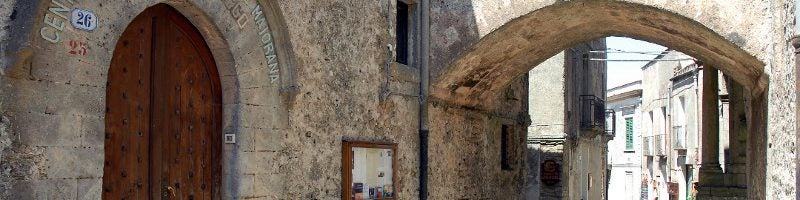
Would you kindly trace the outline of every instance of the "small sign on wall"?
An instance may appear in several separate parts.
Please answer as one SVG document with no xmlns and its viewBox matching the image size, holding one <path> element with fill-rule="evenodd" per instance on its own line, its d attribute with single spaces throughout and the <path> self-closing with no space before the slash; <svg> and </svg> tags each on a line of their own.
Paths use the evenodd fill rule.
<svg viewBox="0 0 800 200">
<path fill-rule="evenodd" d="M 71 16 L 71 23 L 74 28 L 79 29 L 87 31 L 92 31 L 96 29 L 98 24 L 98 20 L 94 13 L 94 12 L 88 10 L 80 9 L 77 8 L 72 11 Z"/>
<path fill-rule="evenodd" d="M 561 167 L 559 163 L 554 160 L 547 160 L 542 163 L 541 172 L 541 182 L 548 186 L 552 186 L 560 182 L 561 171 Z"/>
</svg>

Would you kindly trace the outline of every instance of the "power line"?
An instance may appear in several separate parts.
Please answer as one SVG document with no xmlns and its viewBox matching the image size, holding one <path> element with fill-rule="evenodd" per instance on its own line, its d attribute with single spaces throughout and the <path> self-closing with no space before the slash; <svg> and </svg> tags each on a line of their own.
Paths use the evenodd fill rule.
<svg viewBox="0 0 800 200">
<path fill-rule="evenodd" d="M 617 49 L 609 48 L 605 49 L 607 50 L 600 50 L 588 51 L 591 53 L 605 53 L 626 54 L 634 54 L 655 55 L 664 55 L 668 54 L 672 52 L 679 52 L 674 50 L 654 51 L 629 51 Z"/>
<path fill-rule="evenodd" d="M 593 58 L 588 59 L 591 61 L 604 61 L 623 62 L 641 62 L 660 61 L 695 61 L 695 59 L 693 58 L 686 58 L 666 59 L 609 59 Z"/>
</svg>

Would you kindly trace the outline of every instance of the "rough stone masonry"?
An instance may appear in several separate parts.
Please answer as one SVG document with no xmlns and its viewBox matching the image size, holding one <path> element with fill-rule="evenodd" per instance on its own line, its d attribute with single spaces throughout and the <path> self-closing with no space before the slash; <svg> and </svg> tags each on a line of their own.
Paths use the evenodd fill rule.
<svg viewBox="0 0 800 200">
<path fill-rule="evenodd" d="M 417 199 L 421 190 L 428 199 L 517 199 L 522 193 L 525 166 L 512 166 L 510 171 L 500 167 L 501 127 L 510 126 L 525 131 L 527 114 L 527 108 L 524 73 L 557 52 L 587 40 L 610 35 L 629 36 L 663 44 L 714 64 L 750 90 L 755 103 L 749 113 L 756 118 L 751 139 L 762 139 L 754 144 L 750 161 L 755 177 L 750 182 L 748 194 L 750 199 L 790 199 L 796 195 L 796 73 L 789 39 L 794 36 L 792 16 L 795 8 L 794 1 L 668 1 L 646 0 L 605 1 L 530 1 L 486 0 L 460 1 L 407 1 L 421 5 L 411 12 L 429 11 L 413 17 L 431 21 L 428 28 L 410 30 L 429 43 L 412 45 L 416 52 L 429 52 L 410 66 L 397 65 L 389 55 L 395 40 L 391 26 L 396 20 L 395 1 L 303 1 L 237 0 L 236 14 L 230 14 L 231 2 L 188 0 L 145 0 L 118 2 L 49 0 L 16 0 L 0 2 L 0 48 L 3 52 L 0 85 L 0 199 L 100 199 L 103 178 L 104 153 L 109 147 L 104 146 L 104 117 L 108 71 L 118 39 L 131 21 L 146 8 L 162 3 L 173 7 L 196 27 L 210 49 L 219 73 L 223 106 L 221 134 L 236 136 L 232 143 L 215 141 L 221 148 L 222 199 L 342 199 L 342 140 L 397 144 L 396 191 L 398 199 Z M 89 11 L 97 18 L 97 29 L 88 31 L 74 27 L 70 13 L 78 9 Z M 420 116 L 431 136 L 426 165 L 419 160 Z M 510 149 L 517 165 L 525 163 L 524 134 L 516 133 Z M 277 65 L 264 55 L 272 55 L 263 43 L 264 29 L 272 36 Z M 259 28 L 260 15 L 251 14 L 260 7 L 269 29 Z M 390 85 L 388 98 L 381 98 L 386 84 Z M 427 180 L 427 188 L 420 188 L 420 176 Z M 242 10 L 252 23 L 242 23 Z M 428 174 L 419 174 L 422 166 Z"/>
</svg>

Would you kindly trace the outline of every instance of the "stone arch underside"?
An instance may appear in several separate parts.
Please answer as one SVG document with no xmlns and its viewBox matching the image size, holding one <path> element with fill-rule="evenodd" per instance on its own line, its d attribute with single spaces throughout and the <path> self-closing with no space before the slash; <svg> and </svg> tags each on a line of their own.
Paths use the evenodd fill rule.
<svg viewBox="0 0 800 200">
<path fill-rule="evenodd" d="M 751 91 L 755 95 L 761 94 L 765 89 L 768 82 L 763 70 L 764 63 L 705 26 L 689 18 L 650 6 L 624 2 L 608 1 L 571 1 L 558 3 L 534 11 L 512 20 L 482 38 L 452 62 L 439 77 L 434 77 L 431 86 L 431 96 L 438 101 L 476 109 L 487 110 L 492 109 L 492 102 L 485 99 L 493 99 L 504 90 L 511 81 L 521 76 L 540 63 L 564 49 L 595 38 L 609 36 L 622 36 L 635 38 L 661 44 L 683 52 L 700 60 L 707 66 L 714 66 Z"/>
</svg>

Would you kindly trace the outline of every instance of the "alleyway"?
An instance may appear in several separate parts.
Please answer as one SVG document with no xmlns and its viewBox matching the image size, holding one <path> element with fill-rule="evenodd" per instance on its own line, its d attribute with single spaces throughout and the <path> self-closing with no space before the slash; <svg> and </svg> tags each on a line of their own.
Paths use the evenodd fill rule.
<svg viewBox="0 0 800 200">
<path fill-rule="evenodd" d="M 797 54 L 800 44 L 794 1 L 671 1 L 649 0 L 498 1 L 364 0 L 291 1 L 257 0 L 167 0 L 94 1 L 78 0 L 8 0 L 0 2 L 0 179 L 0 199 L 502 199 L 792 199 L 798 197 L 798 145 Z M 631 37 L 664 46 L 637 68 L 643 77 L 611 84 L 607 80 L 616 68 L 607 37 Z"/>
</svg>

